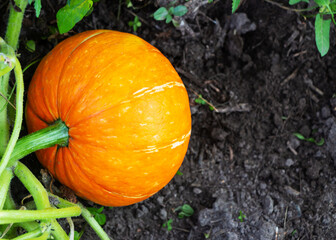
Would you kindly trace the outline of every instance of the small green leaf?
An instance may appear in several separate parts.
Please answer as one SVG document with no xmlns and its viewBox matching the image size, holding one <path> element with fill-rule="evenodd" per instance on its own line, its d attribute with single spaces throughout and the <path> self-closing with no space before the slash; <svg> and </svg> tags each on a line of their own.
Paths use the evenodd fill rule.
<svg viewBox="0 0 336 240">
<path fill-rule="evenodd" d="M 293 135 L 297 137 L 297 138 L 301 140 L 305 140 L 305 138 L 302 134 L 298 133 L 293 133 Z"/>
<path fill-rule="evenodd" d="M 240 210 L 238 218 L 240 221 L 241 222 L 243 222 L 246 217 L 246 214 L 245 216 L 241 210 Z"/>
<path fill-rule="evenodd" d="M 155 11 L 154 14 L 154 19 L 159 21 L 164 20 L 165 20 L 168 14 L 168 12 L 166 8 L 165 7 L 161 7 Z"/>
<path fill-rule="evenodd" d="M 189 217 L 193 215 L 194 214 L 194 210 L 193 209 L 190 205 L 186 204 L 185 204 L 182 206 L 177 207 L 174 211 L 177 212 L 179 212 L 178 215 L 179 218 Z"/>
<path fill-rule="evenodd" d="M 238 9 L 240 2 L 240 0 L 232 0 L 232 13 L 233 13 Z"/>
<path fill-rule="evenodd" d="M 171 15 L 173 15 L 174 7 L 170 7 L 168 10 L 168 14 Z"/>
<path fill-rule="evenodd" d="M 197 103 L 203 105 L 208 104 L 206 102 L 203 98 L 201 94 L 197 96 L 199 97 L 196 99 L 195 98 L 195 103 Z"/>
<path fill-rule="evenodd" d="M 76 231 L 74 231 L 74 240 L 79 240 L 80 238 L 80 233 L 79 233 Z"/>
<path fill-rule="evenodd" d="M 41 4 L 41 0 L 35 0 L 34 5 L 35 10 L 36 14 L 37 19 L 38 18 L 40 14 L 42 6 Z"/>
<path fill-rule="evenodd" d="M 58 11 L 56 15 L 57 21 L 57 25 L 60 33 L 62 34 L 67 32 L 71 30 L 75 25 L 77 23 L 82 20 L 85 15 L 89 12 L 93 4 L 93 0 L 71 0 L 69 4 L 66 5 Z"/>
<path fill-rule="evenodd" d="M 311 137 L 309 138 L 303 139 L 308 142 L 315 143 L 315 139 Z"/>
<path fill-rule="evenodd" d="M 184 174 L 178 170 L 176 174 L 176 175 L 181 176 Z"/>
<path fill-rule="evenodd" d="M 35 41 L 31 40 L 29 40 L 26 42 L 26 46 L 25 46 L 28 51 L 33 52 L 35 51 L 36 47 Z"/>
<path fill-rule="evenodd" d="M 166 221 L 162 226 L 168 230 L 169 231 L 173 230 L 172 229 L 172 224 L 173 220 L 171 219 L 170 219 Z"/>
<path fill-rule="evenodd" d="M 126 4 L 127 8 L 129 8 L 133 7 L 133 5 L 131 1 L 132 0 L 126 0 Z"/>
<path fill-rule="evenodd" d="M 309 0 L 289 0 L 289 4 L 292 5 L 302 2 L 310 3 L 309 2 Z"/>
<path fill-rule="evenodd" d="M 104 208 L 104 207 L 99 208 L 99 209 L 91 207 L 86 208 L 88 209 L 95 219 L 100 225 L 104 225 L 106 222 L 106 215 L 102 213 L 102 212 Z"/>
<path fill-rule="evenodd" d="M 103 225 L 106 223 L 106 215 L 104 214 L 97 213 L 94 217 L 99 224 L 100 225 L 102 226 Z"/>
<path fill-rule="evenodd" d="M 172 19 L 172 23 L 174 26 L 175 27 L 179 27 L 180 26 L 180 22 L 174 19 Z"/>
<path fill-rule="evenodd" d="M 187 7 L 186 7 L 182 5 L 178 5 L 180 6 L 175 6 L 177 7 L 173 8 L 173 15 L 177 16 L 181 16 L 185 15 L 188 11 Z"/>
<path fill-rule="evenodd" d="M 130 27 L 133 27 L 133 31 L 136 32 L 138 28 L 142 25 L 140 21 L 139 20 L 138 16 L 135 16 L 134 20 L 133 21 L 129 21 L 128 24 Z"/>
<path fill-rule="evenodd" d="M 317 47 L 322 57 L 328 52 L 329 48 L 329 36 L 331 20 L 324 20 L 322 15 L 321 14 L 317 14 L 316 16 L 315 23 L 315 38 Z"/>
<path fill-rule="evenodd" d="M 324 138 L 323 138 L 318 142 L 315 141 L 315 144 L 318 146 L 322 146 L 325 142 Z"/>
<path fill-rule="evenodd" d="M 314 0 L 316 4 L 317 4 L 321 7 L 324 6 L 328 6 L 330 2 L 329 0 Z"/>
<path fill-rule="evenodd" d="M 104 207 L 99 207 L 101 208 L 97 209 L 97 213 L 102 213 L 102 212 L 104 209 Z"/>
<path fill-rule="evenodd" d="M 166 21 L 164 22 L 169 23 L 172 21 L 172 15 L 168 14 L 166 17 Z"/>
</svg>

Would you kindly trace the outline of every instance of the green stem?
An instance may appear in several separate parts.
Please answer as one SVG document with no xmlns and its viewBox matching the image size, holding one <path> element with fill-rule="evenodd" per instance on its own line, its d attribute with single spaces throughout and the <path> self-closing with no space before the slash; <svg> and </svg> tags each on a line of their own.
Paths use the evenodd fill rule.
<svg viewBox="0 0 336 240">
<path fill-rule="evenodd" d="M 106 233 L 92 215 L 81 203 L 74 204 L 49 192 L 48 193 L 49 197 L 52 203 L 56 206 L 60 208 L 67 208 L 73 206 L 78 206 L 81 208 L 82 214 L 83 217 L 102 240 L 110 240 L 109 236 Z"/>
<path fill-rule="evenodd" d="M 41 233 L 42 233 L 40 229 L 38 229 L 40 228 L 36 229 L 32 231 L 29 232 L 17 237 L 12 239 L 13 240 L 27 240 L 35 238 L 41 235 Z"/>
<path fill-rule="evenodd" d="M 18 162 L 15 168 L 14 173 L 24 185 L 33 197 L 36 205 L 37 210 L 27 210 L 23 211 L 17 210 L 5 210 L 12 213 L 9 215 L 1 216 L 2 212 L 0 210 L 0 224 L 4 222 L 1 221 L 5 221 L 5 217 L 12 220 L 8 223 L 22 222 L 31 221 L 39 219 L 45 219 L 60 218 L 76 216 L 80 215 L 81 210 L 78 206 L 74 206 L 62 209 L 55 209 L 51 207 L 49 200 L 48 194 L 44 187 L 25 165 L 20 162 Z"/>
<path fill-rule="evenodd" d="M 7 210 L 7 212 L 1 211 L 0 212 L 0 224 L 2 224 L 4 220 L 11 223 L 16 222 L 28 222 L 36 220 L 49 220 L 53 229 L 52 234 L 55 238 L 61 240 L 68 239 L 67 235 L 55 219 L 56 218 L 61 218 L 77 216 L 81 215 L 81 209 L 77 206 L 72 206 L 67 208 L 61 209 L 56 209 L 51 207 L 49 200 L 48 194 L 44 187 L 26 166 L 18 161 L 14 170 L 14 174 L 16 175 L 33 197 L 36 205 L 37 210 L 26 210 L 22 211 L 18 210 Z M 61 122 L 57 122 L 63 124 L 56 124 L 64 130 L 65 124 Z M 67 134 L 67 129 L 65 126 L 66 130 L 66 136 Z M 4 216 L 1 216 L 2 212 L 3 212 Z M 56 132 L 54 131 L 46 131 L 49 132 Z"/>
<path fill-rule="evenodd" d="M 7 193 L 8 193 L 11 180 L 13 177 L 13 173 L 10 168 L 9 170 L 7 167 L 0 177 L 0 184 L 1 182 L 0 189 L 0 210 L 3 209 L 7 197 Z"/>
<path fill-rule="evenodd" d="M 79 207 L 75 206 L 73 207 L 66 208 L 60 209 L 52 208 L 48 208 L 40 210 L 0 210 L 0 224 L 6 224 L 24 222 L 28 222 L 38 220 L 48 220 L 58 218 L 63 218 L 79 216 L 81 214 L 81 210 Z"/>
<path fill-rule="evenodd" d="M 51 207 L 49 201 L 48 195 L 46 190 L 45 190 L 43 186 L 38 180 L 25 165 L 18 161 L 17 165 L 14 170 L 14 173 L 19 179 L 30 193 L 33 197 L 36 205 L 36 208 L 39 210 Z"/>
<path fill-rule="evenodd" d="M 94 218 L 90 212 L 80 203 L 76 204 L 79 205 L 82 211 L 82 215 L 87 222 L 92 228 L 100 238 L 100 239 L 105 240 L 110 240 L 109 236 L 107 234 Z"/>
<path fill-rule="evenodd" d="M 31 153 L 41 149 L 51 147 L 55 145 L 66 146 L 68 142 L 68 128 L 63 121 L 56 121 L 54 124 L 19 139 L 12 153 L 7 167 L 13 166 L 20 159 Z"/>
<path fill-rule="evenodd" d="M 16 59 L 14 70 L 17 85 L 16 98 L 16 113 L 14 126 L 12 134 L 0 163 L 0 176 L 6 167 L 10 159 L 10 156 L 13 151 L 13 150 L 18 139 L 22 124 L 23 112 L 23 99 L 24 87 L 22 71 L 21 66 L 17 58 Z"/>
<path fill-rule="evenodd" d="M 59 240 L 69 240 L 69 238 L 65 231 L 63 229 L 58 223 L 55 219 L 53 219 L 50 221 L 52 225 L 52 229 L 51 233 L 54 238 L 54 239 Z"/>
<path fill-rule="evenodd" d="M 22 25 L 22 22 L 25 10 L 28 3 L 28 0 L 15 0 L 15 3 L 18 8 L 22 11 L 16 11 L 12 5 L 10 5 L 10 11 L 8 21 L 7 29 L 5 37 L 5 41 L 12 47 L 16 50 L 17 48 L 20 33 Z"/>
<path fill-rule="evenodd" d="M 5 40 L 15 51 L 17 48 L 18 42 L 22 24 L 23 17 L 24 15 L 25 9 L 28 3 L 28 0 L 16 0 L 16 5 L 22 10 L 17 12 L 11 4 L 10 6 L 10 10 L 7 29 L 5 39 Z M 7 117 L 7 107 L 4 107 L 0 114 L 0 156 L 4 154 L 9 136 L 9 125 Z M 10 74 L 8 73 L 1 77 L 0 78 L 0 93 L 7 97 L 8 92 L 8 88 L 9 78 Z M 0 97 L 0 109 L 8 104 L 4 98 Z"/>
</svg>

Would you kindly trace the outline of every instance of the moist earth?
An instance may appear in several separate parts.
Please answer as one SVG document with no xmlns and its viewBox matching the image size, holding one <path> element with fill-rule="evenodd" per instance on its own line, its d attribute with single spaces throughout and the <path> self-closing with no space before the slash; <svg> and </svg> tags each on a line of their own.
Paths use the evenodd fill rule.
<svg viewBox="0 0 336 240">
<path fill-rule="evenodd" d="M 335 56 L 335 31 L 331 29 L 331 44 L 329 53 L 321 59 L 315 44 L 314 19 L 305 17 L 268 1 L 251 0 L 243 2 L 236 14 L 231 14 L 231 1 L 178 1 L 188 7 L 188 12 L 185 16 L 176 18 L 180 23 L 178 27 L 153 19 L 152 14 L 159 6 L 167 6 L 170 1 L 132 0 L 134 8 L 127 8 L 124 1 L 112 1 L 102 0 L 95 4 L 93 12 L 67 34 L 61 35 L 51 31 L 56 25 L 56 13 L 67 1 L 44 1 L 40 18 L 36 18 L 33 8 L 29 7 L 25 15 L 19 51 L 23 67 L 44 56 L 54 45 L 70 35 L 90 29 L 109 29 L 132 32 L 128 24 L 137 14 L 142 24 L 135 34 L 145 39 L 167 56 L 180 75 L 189 94 L 193 125 L 189 148 L 180 171 L 184 175 L 178 175 L 161 191 L 145 201 L 128 207 L 103 209 L 107 219 L 104 229 L 112 239 L 225 239 L 229 240 L 252 239 L 336 239 L 336 170 L 336 135 Z M 179 218 L 175 209 L 187 203 L 195 210 L 191 217 Z M 33 155 L 23 160 L 39 177 L 41 167 Z M 25 49 L 25 42 L 31 39 L 36 41 L 36 51 L 32 53 Z M 88 226 L 81 239 L 98 239 L 95 234 Z M 35 64 L 24 73 L 27 87 L 36 66 Z M 2 24 L 6 23 L 7 15 L 6 4 L 1 5 Z M 84 222 L 79 217 L 75 222 L 77 232 L 85 226 Z M 315 141 L 305 141 L 297 138 L 295 132 Z M 24 190 L 18 183 L 14 183 L 19 192 Z M 171 231 L 162 225 L 171 222 Z M 97 206 L 92 203 L 82 200 L 87 206 Z M 202 95 L 204 105 L 198 103 Z"/>
</svg>

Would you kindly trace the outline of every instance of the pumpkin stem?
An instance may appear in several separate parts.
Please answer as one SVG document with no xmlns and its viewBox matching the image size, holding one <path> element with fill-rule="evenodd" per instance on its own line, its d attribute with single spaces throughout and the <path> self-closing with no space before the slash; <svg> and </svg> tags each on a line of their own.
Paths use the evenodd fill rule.
<svg viewBox="0 0 336 240">
<path fill-rule="evenodd" d="M 62 147 L 67 146 L 69 137 L 68 128 L 64 122 L 59 120 L 53 124 L 43 129 L 39 130 L 19 139 L 15 146 L 10 158 L 7 168 L 16 165 L 17 161 L 22 158 L 29 154 L 38 150 L 51 147 L 55 145 L 58 145 Z"/>
</svg>

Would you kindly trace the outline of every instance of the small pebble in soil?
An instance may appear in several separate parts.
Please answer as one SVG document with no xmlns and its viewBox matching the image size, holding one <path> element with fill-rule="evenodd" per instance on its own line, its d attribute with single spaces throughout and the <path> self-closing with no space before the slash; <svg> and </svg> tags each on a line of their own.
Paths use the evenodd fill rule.
<svg viewBox="0 0 336 240">
<path fill-rule="evenodd" d="M 233 232 L 229 232 L 225 234 L 225 238 L 223 239 L 228 240 L 238 240 L 239 238 L 237 234 Z"/>
<path fill-rule="evenodd" d="M 285 186 L 284 188 L 286 192 L 290 195 L 295 196 L 299 196 L 300 194 L 300 192 L 296 190 L 289 186 Z"/>
<path fill-rule="evenodd" d="M 285 163 L 286 168 L 287 167 L 291 167 L 294 163 L 294 161 L 290 158 L 288 158 Z"/>
<path fill-rule="evenodd" d="M 311 179 L 315 179 L 319 178 L 319 174 L 321 169 L 322 169 L 322 166 L 320 162 L 315 160 L 311 163 L 313 164 L 308 168 L 306 172 L 307 176 L 311 178 Z"/>
<path fill-rule="evenodd" d="M 167 218 L 167 211 L 165 209 L 161 209 L 160 212 L 159 216 L 161 220 L 166 220 Z"/>
<path fill-rule="evenodd" d="M 327 215 L 326 215 L 322 217 L 321 223 L 324 225 L 329 225 L 331 221 L 331 218 Z"/>
<path fill-rule="evenodd" d="M 259 232 L 258 230 L 259 238 L 257 239 L 264 240 L 268 240 L 273 239 L 275 235 L 275 231 L 276 227 L 275 223 L 271 221 L 266 221 L 264 220 L 261 226 Z"/>
<path fill-rule="evenodd" d="M 273 212 L 274 206 L 274 202 L 272 198 L 268 195 L 264 198 L 263 205 L 263 209 L 265 214 L 269 215 Z"/>
<path fill-rule="evenodd" d="M 164 202 L 164 197 L 163 196 L 159 196 L 157 199 L 157 202 L 162 206 L 164 206 L 163 200 Z"/>
<path fill-rule="evenodd" d="M 325 119 L 329 118 L 331 113 L 329 107 L 325 106 L 321 109 L 321 117 Z"/>
<path fill-rule="evenodd" d="M 297 137 L 293 136 L 291 136 L 289 141 L 289 145 L 294 149 L 296 150 L 300 145 L 300 141 Z"/>
<path fill-rule="evenodd" d="M 193 188 L 194 195 L 195 193 L 197 195 L 202 193 L 202 190 L 199 188 Z"/>
<path fill-rule="evenodd" d="M 148 208 L 142 205 L 141 208 L 142 209 L 137 209 L 136 213 L 136 217 L 139 218 L 143 217 L 145 215 L 149 212 Z"/>
</svg>

